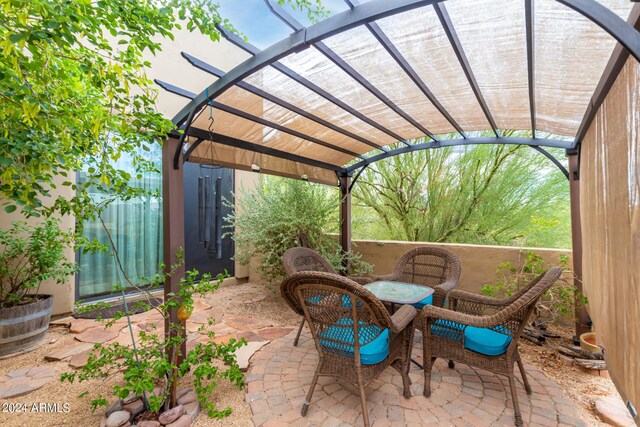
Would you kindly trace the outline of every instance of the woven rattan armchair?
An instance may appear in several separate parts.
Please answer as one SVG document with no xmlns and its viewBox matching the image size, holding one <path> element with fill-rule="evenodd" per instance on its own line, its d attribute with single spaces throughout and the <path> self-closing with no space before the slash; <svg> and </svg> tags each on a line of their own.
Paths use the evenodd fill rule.
<svg viewBox="0 0 640 427">
<path fill-rule="evenodd" d="M 392 274 L 378 277 L 374 280 L 394 281 L 410 283 L 430 287 L 434 289 L 432 300 L 432 305 L 440 307 L 444 306 L 446 294 L 457 286 L 461 273 L 461 264 L 458 256 L 447 250 L 434 247 L 418 247 L 407 252 L 399 258 Z M 421 309 L 423 304 L 416 307 Z"/>
<path fill-rule="evenodd" d="M 555 267 L 531 281 L 528 285 L 507 299 L 495 299 L 459 290 L 453 290 L 448 295 L 449 309 L 432 306 L 424 306 L 420 318 L 423 334 L 424 380 L 424 396 L 429 397 L 431 392 L 430 383 L 432 366 L 436 358 L 448 359 L 478 367 L 482 369 L 507 376 L 509 380 L 517 426 L 522 425 L 522 419 L 518 403 L 515 385 L 514 362 L 518 365 L 527 394 L 532 394 L 518 350 L 518 340 L 538 300 L 556 281 L 562 273 L 562 268 Z"/>
<path fill-rule="evenodd" d="M 293 275 L 284 280 L 281 286 L 283 294 L 294 295 L 309 324 L 319 357 L 319 362 L 300 414 L 306 415 L 319 376 L 334 376 L 350 382 L 359 389 L 365 426 L 369 426 L 369 419 L 364 388 L 390 365 L 399 371 L 402 376 L 405 397 L 410 398 L 410 386 L 408 374 L 409 359 L 413 341 L 414 326 L 413 321 L 418 311 L 410 305 L 404 305 L 391 316 L 381 301 L 363 286 L 347 278 L 328 273 L 316 272 L 301 272 Z"/>
<path fill-rule="evenodd" d="M 288 277 L 298 272 L 309 271 L 325 272 L 335 274 L 337 273 L 325 258 L 314 250 L 303 247 L 295 247 L 287 250 L 282 257 L 283 267 Z M 297 303 L 294 296 L 283 293 L 283 296 L 291 308 L 298 314 L 303 317 L 299 326 L 293 345 L 297 346 L 301 332 L 304 326 L 305 322 L 304 314 L 301 308 Z M 365 277 L 350 277 L 350 279 L 355 281 L 360 284 L 367 284 L 373 280 Z"/>
</svg>

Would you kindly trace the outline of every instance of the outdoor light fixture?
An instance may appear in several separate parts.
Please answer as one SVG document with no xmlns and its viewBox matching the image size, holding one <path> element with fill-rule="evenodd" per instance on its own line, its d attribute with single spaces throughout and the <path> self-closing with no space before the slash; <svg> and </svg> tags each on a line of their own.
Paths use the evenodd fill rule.
<svg viewBox="0 0 640 427">
<path fill-rule="evenodd" d="M 306 175 L 302 175 L 300 179 L 304 181 L 308 181 L 309 179 L 308 180 L 308 175 L 304 174 Z"/>
<path fill-rule="evenodd" d="M 260 166 L 256 164 L 252 164 L 251 166 L 251 170 L 254 172 L 258 172 L 259 174 L 260 170 Z"/>
</svg>

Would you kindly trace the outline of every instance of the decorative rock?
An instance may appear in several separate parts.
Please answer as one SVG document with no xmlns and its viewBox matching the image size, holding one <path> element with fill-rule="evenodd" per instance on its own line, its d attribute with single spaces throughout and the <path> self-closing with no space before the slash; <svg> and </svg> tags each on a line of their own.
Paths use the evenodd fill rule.
<svg viewBox="0 0 640 427">
<path fill-rule="evenodd" d="M 76 344 L 66 346 L 56 350 L 44 356 L 45 360 L 52 361 L 58 361 L 63 360 L 78 353 L 80 353 L 90 349 L 94 346 L 88 343 L 74 343 Z"/>
<path fill-rule="evenodd" d="M 102 327 L 96 327 L 88 329 L 75 337 L 76 340 L 84 342 L 93 343 L 103 343 L 114 339 L 118 337 L 119 331 L 115 325 L 113 327 L 106 329 Z"/>
<path fill-rule="evenodd" d="M 32 384 L 28 383 L 20 383 L 12 386 L 8 387 L 3 386 L 0 390 L 0 398 L 4 399 L 9 398 L 22 396 L 31 393 L 42 386 L 36 387 L 32 386 Z"/>
<path fill-rule="evenodd" d="M 116 411 L 107 417 L 106 427 L 120 427 L 129 424 L 129 420 L 132 415 L 127 411 L 122 410 L 120 411 Z"/>
<path fill-rule="evenodd" d="M 161 425 L 158 421 L 150 420 L 146 420 L 139 423 L 138 422 L 138 427 L 160 427 Z"/>
<path fill-rule="evenodd" d="M 123 404 L 128 404 L 136 400 L 141 398 L 141 396 L 137 395 L 134 393 L 130 393 L 126 398 L 122 399 Z"/>
<path fill-rule="evenodd" d="M 200 402 L 196 401 L 188 404 L 184 405 L 185 413 L 186 415 L 190 415 L 192 419 L 192 422 L 195 422 L 200 412 Z"/>
<path fill-rule="evenodd" d="M 108 417 L 113 413 L 117 411 L 122 411 L 123 409 L 123 403 L 121 399 L 118 399 L 118 400 L 114 402 L 107 408 L 105 412 L 105 416 Z"/>
<path fill-rule="evenodd" d="M 174 422 L 170 424 L 167 424 L 166 427 L 188 427 L 192 424 L 192 420 L 191 416 L 187 415 L 183 415 L 178 419 Z"/>
<path fill-rule="evenodd" d="M 70 323 L 69 331 L 72 333 L 77 334 L 84 332 L 88 329 L 98 327 L 102 325 L 95 320 L 87 319 L 73 319 Z"/>
<path fill-rule="evenodd" d="M 6 377 L 7 376 L 11 378 L 16 378 L 26 376 L 27 372 L 29 372 L 30 369 L 28 368 L 24 368 L 22 369 L 6 373 Z"/>
<path fill-rule="evenodd" d="M 103 416 L 100 421 L 99 427 L 106 427 L 107 416 Z"/>
<path fill-rule="evenodd" d="M 197 401 L 197 396 L 195 392 L 196 391 L 190 390 L 182 396 L 176 400 L 178 404 L 183 405 Z"/>
<path fill-rule="evenodd" d="M 270 328 L 259 331 L 258 330 L 258 334 L 268 341 L 274 340 L 286 335 L 290 333 L 294 328 Z"/>
<path fill-rule="evenodd" d="M 87 364 L 90 355 L 92 350 L 91 349 L 80 353 L 78 353 L 72 356 L 68 364 L 71 367 L 76 369 L 81 368 Z"/>
<path fill-rule="evenodd" d="M 123 408 L 132 414 L 136 415 L 143 411 L 144 409 L 144 403 L 141 398 L 140 398 L 126 404 L 124 404 Z"/>
<path fill-rule="evenodd" d="M 252 356 L 265 345 L 268 344 L 268 341 L 263 341 L 259 342 L 250 342 L 246 345 L 239 348 L 235 352 L 238 365 L 243 372 L 247 370 L 249 365 L 249 361 Z"/>
<path fill-rule="evenodd" d="M 57 326 L 62 326 L 69 327 L 73 320 L 76 320 L 72 317 L 70 316 L 59 319 L 53 320 L 50 321 L 50 325 Z"/>
<path fill-rule="evenodd" d="M 158 418 L 159 422 L 164 425 L 168 425 L 172 423 L 177 420 L 184 415 L 184 408 L 181 404 L 169 410 L 162 413 Z"/>
<path fill-rule="evenodd" d="M 192 389 L 184 387 L 183 387 L 176 389 L 176 399 L 178 399 L 187 393 L 187 392 L 192 391 Z"/>
<path fill-rule="evenodd" d="M 626 427 L 635 425 L 634 421 L 622 400 L 616 396 L 606 396 L 598 399 L 595 403 L 596 412 L 604 422 L 617 427 Z"/>
</svg>

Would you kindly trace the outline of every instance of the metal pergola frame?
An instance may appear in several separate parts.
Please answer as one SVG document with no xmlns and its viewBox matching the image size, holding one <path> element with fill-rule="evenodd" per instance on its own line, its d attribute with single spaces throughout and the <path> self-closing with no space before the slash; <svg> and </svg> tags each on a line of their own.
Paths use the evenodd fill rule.
<svg viewBox="0 0 640 427">
<path fill-rule="evenodd" d="M 612 86 L 629 55 L 640 61 L 640 5 L 635 5 L 627 22 L 594 0 L 555 0 L 582 15 L 607 32 L 618 42 L 609 61 L 573 140 L 538 138 L 536 126 L 534 42 L 535 38 L 534 0 L 524 0 L 527 52 L 528 87 L 532 138 L 502 137 L 486 103 L 447 11 L 444 0 L 376 0 L 360 4 L 355 0 L 345 0 L 350 9 L 308 27 L 303 26 L 273 0 L 265 0 L 272 12 L 294 31 L 289 36 L 262 51 L 223 28 L 219 28 L 224 38 L 253 56 L 226 73 L 184 52 L 182 56 L 194 66 L 217 77 L 216 81 L 197 95 L 164 82 L 156 82 L 169 91 L 192 100 L 173 117 L 173 122 L 180 131 L 172 133 L 163 151 L 163 172 L 168 185 L 162 185 L 167 198 L 181 200 L 184 188 L 179 188 L 180 160 L 187 161 L 191 153 L 203 141 L 207 140 L 312 166 L 335 172 L 338 184 L 344 196 L 341 206 L 341 242 L 345 250 L 349 250 L 351 243 L 350 210 L 350 190 L 362 172 L 372 163 L 397 155 L 425 149 L 478 144 L 514 144 L 530 146 L 551 160 L 570 181 L 571 204 L 575 263 L 581 259 L 578 195 L 580 145 L 596 113 Z M 376 20 L 426 6 L 433 7 L 474 94 L 495 137 L 470 137 L 446 110 L 377 24 Z M 425 127 L 404 111 L 323 43 L 325 39 L 363 24 L 417 87 L 462 137 L 451 140 L 440 140 Z M 316 49 L 396 114 L 421 131 L 430 142 L 412 143 L 321 88 L 279 61 L 289 55 L 312 47 Z M 361 159 L 351 166 L 338 166 L 197 128 L 192 126 L 196 114 L 207 105 L 320 145 Z M 365 123 L 382 132 L 404 146 L 390 149 L 344 129 L 248 83 L 244 79 L 269 66 Z M 366 158 L 352 151 L 224 105 L 214 100 L 234 85 L 381 152 Z M 165 264 L 172 265 L 171 248 L 185 236 L 177 228 L 183 228 L 184 224 L 172 224 L 182 216 L 168 213 L 169 217 L 165 231 Z M 547 151 L 547 147 L 566 149 L 571 170 L 566 170 L 558 160 Z M 586 329 L 584 311 L 578 314 L 577 332 Z M 187 137 L 196 138 L 185 154 L 183 145 Z M 578 277 L 576 285 L 581 290 L 580 271 L 576 271 Z M 168 291 L 178 285 L 171 278 Z"/>
</svg>

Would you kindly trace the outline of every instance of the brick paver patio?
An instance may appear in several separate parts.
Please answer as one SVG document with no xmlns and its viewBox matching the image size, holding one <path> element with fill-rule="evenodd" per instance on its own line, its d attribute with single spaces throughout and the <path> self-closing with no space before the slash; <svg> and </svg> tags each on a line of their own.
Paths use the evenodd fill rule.
<svg viewBox="0 0 640 427">
<path fill-rule="evenodd" d="M 432 377 L 432 394 L 430 398 L 423 397 L 423 373 L 413 364 L 410 373 L 413 398 L 405 399 L 402 395 L 402 380 L 398 372 L 390 367 L 366 389 L 371 426 L 475 426 L 514 425 L 514 417 L 507 379 L 499 377 L 491 373 L 459 364 L 453 369 L 448 369 L 446 361 L 437 360 Z M 294 332 L 274 341 L 254 355 L 248 372 L 246 401 L 251 405 L 254 425 L 268 427 L 288 425 L 299 426 L 327 426 L 362 425 L 361 407 L 357 391 L 343 380 L 320 376 L 307 416 L 300 417 L 300 409 L 311 382 L 318 358 L 311 336 L 306 330 L 302 335 L 298 347 L 292 347 Z M 585 422 L 577 418 L 579 408 L 566 397 L 558 384 L 548 379 L 543 373 L 531 366 L 525 366 L 534 392 L 529 397 L 520 386 L 520 405 L 525 426 L 586 426 Z M 418 338 L 413 353 L 419 359 L 421 344 Z"/>
</svg>

